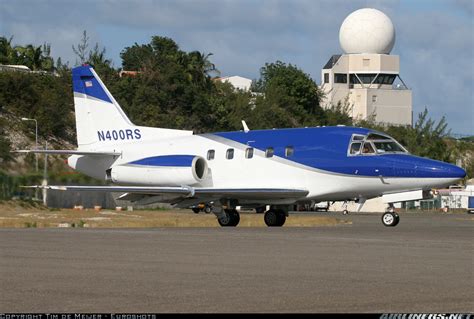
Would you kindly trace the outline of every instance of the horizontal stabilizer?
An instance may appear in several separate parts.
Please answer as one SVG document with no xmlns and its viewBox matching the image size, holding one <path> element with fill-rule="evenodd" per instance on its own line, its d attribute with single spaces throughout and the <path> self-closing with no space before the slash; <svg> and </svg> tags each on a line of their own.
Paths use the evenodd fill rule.
<svg viewBox="0 0 474 319">
<path fill-rule="evenodd" d="M 11 152 L 16 153 L 33 153 L 40 154 L 61 155 L 76 155 L 97 156 L 119 156 L 122 154 L 118 152 L 102 152 L 90 151 L 68 150 L 16 150 Z"/>
</svg>

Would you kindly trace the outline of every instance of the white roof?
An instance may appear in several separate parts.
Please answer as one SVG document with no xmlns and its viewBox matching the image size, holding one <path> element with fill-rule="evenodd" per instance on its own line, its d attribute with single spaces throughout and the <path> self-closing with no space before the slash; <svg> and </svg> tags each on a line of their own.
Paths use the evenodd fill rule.
<svg viewBox="0 0 474 319">
<path fill-rule="evenodd" d="M 246 91 L 249 91 L 252 81 L 251 79 L 246 78 L 239 76 L 230 76 L 226 77 L 222 77 L 218 79 L 222 82 L 227 82 L 231 84 L 234 88 L 239 89 Z"/>
</svg>

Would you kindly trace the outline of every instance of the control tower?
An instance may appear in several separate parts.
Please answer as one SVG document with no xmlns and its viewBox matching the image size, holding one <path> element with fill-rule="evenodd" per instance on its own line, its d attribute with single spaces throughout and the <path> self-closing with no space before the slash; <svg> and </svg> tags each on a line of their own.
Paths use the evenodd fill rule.
<svg viewBox="0 0 474 319">
<path fill-rule="evenodd" d="M 347 99 L 350 106 L 347 112 L 355 119 L 367 119 L 373 116 L 376 122 L 400 125 L 412 125 L 412 93 L 400 77 L 400 69 L 399 56 L 390 54 L 395 42 L 395 29 L 389 17 L 379 10 L 369 8 L 365 8 L 352 12 L 342 23 L 339 34 L 339 41 L 344 54 L 332 56 L 322 70 L 321 76 L 322 82 L 320 87 L 326 95 L 321 105 L 326 108 L 336 105 L 339 101 L 343 102 Z"/>
</svg>

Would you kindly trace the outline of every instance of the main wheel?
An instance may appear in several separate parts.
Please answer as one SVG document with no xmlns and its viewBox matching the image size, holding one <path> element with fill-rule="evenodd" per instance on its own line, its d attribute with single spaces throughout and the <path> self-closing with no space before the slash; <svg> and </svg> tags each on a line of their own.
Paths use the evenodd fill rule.
<svg viewBox="0 0 474 319">
<path fill-rule="evenodd" d="M 286 220 L 286 216 L 284 211 L 280 210 L 275 210 L 271 209 L 265 213 L 264 218 L 265 224 L 270 227 L 279 227 L 283 226 Z"/>
<path fill-rule="evenodd" d="M 389 227 L 393 227 L 397 225 L 399 222 L 399 218 L 398 214 L 389 212 L 382 214 L 382 222 L 385 226 Z"/>
<path fill-rule="evenodd" d="M 234 209 L 226 209 L 221 217 L 218 218 L 218 222 L 220 226 L 227 227 L 233 227 L 237 226 L 240 221 L 240 216 L 238 212 Z"/>
</svg>

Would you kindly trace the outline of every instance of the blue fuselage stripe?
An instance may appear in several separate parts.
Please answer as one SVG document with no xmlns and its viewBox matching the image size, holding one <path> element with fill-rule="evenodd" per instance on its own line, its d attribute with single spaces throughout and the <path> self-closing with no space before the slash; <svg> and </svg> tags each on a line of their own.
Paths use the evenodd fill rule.
<svg viewBox="0 0 474 319">
<path fill-rule="evenodd" d="M 167 155 L 163 156 L 159 156 L 149 157 L 134 161 L 129 163 L 134 165 L 153 166 L 181 167 L 191 167 L 193 160 L 195 156 L 193 155 Z"/>
</svg>

